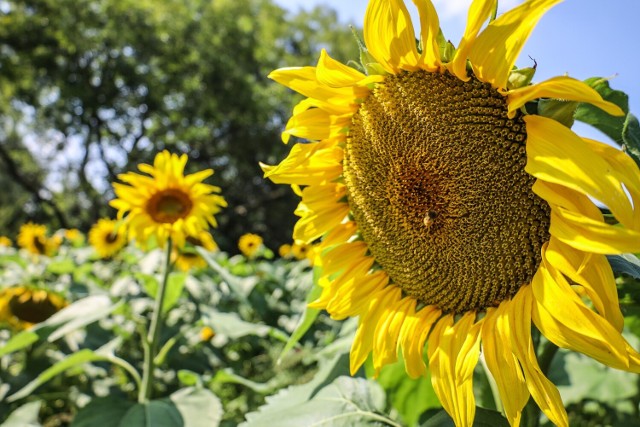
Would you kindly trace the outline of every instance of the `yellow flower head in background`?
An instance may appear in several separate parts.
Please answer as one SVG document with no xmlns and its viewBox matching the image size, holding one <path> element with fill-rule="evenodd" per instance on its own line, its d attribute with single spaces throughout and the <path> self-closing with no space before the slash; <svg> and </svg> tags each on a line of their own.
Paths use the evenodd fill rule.
<svg viewBox="0 0 640 427">
<path fill-rule="evenodd" d="M 292 255 L 292 245 L 288 244 L 283 244 L 279 247 L 278 252 L 279 256 L 283 258 L 290 258 Z"/>
<path fill-rule="evenodd" d="M 59 247 L 62 241 L 60 236 L 47 237 L 47 228 L 45 225 L 30 223 L 26 223 L 21 226 L 18 237 L 18 245 L 22 248 L 33 254 L 40 255 L 53 256 Z"/>
<path fill-rule="evenodd" d="M 430 0 L 415 1 L 420 17 L 420 50 L 416 47 L 414 27 L 403 0 L 370 0 L 365 18 L 363 58 L 368 75 L 335 61 L 323 50 L 317 66 L 285 68 L 273 72 L 269 77 L 307 97 L 296 106 L 282 136 L 286 143 L 291 135 L 311 141 L 294 145 L 288 157 L 276 166 L 263 165 L 265 176 L 277 183 L 303 187 L 293 239 L 308 243 L 321 239 L 316 258 L 322 265 L 322 295 L 310 306 L 326 309 L 335 320 L 359 315 L 359 324 L 351 350 L 351 370 L 354 374 L 372 352 L 375 371 L 396 360 L 401 350 L 409 376 L 416 377 L 427 373 L 423 355 L 425 344 L 433 387 L 457 426 L 471 426 L 476 412 L 472 381 L 481 348 L 488 368 L 495 378 L 509 423 L 517 426 L 530 395 L 554 424 L 567 426 L 567 416 L 557 388 L 541 373 L 532 342 L 531 325 L 558 346 L 580 352 L 617 369 L 640 372 L 640 355 L 621 337 L 623 322 L 612 271 L 604 255 L 640 251 L 640 170 L 626 154 L 603 143 L 583 138 L 553 119 L 522 111 L 524 105 L 544 97 L 590 103 L 616 116 L 624 113 L 584 83 L 564 75 L 531 85 L 511 74 L 518 54 L 541 16 L 561 0 L 529 0 L 489 22 L 497 0 L 473 0 L 464 34 L 456 49 L 441 36 L 438 16 Z M 592 198 L 607 206 L 620 224 L 609 225 Z"/>
<path fill-rule="evenodd" d="M 172 259 L 178 269 L 182 271 L 188 271 L 195 269 L 206 267 L 207 263 L 198 253 L 195 248 L 198 247 L 202 247 L 210 252 L 219 250 L 218 246 L 211 235 L 208 231 L 203 231 L 196 237 L 189 236 L 185 246 L 181 248 L 174 248 L 172 255 Z"/>
<path fill-rule="evenodd" d="M 209 341 L 215 336 L 215 331 L 210 327 L 206 326 L 201 329 L 200 334 L 200 340 L 204 342 Z"/>
<path fill-rule="evenodd" d="M 11 239 L 5 236 L 0 236 L 0 246 L 9 247 L 11 247 L 13 243 L 12 243 Z"/>
<path fill-rule="evenodd" d="M 256 256 L 258 251 L 261 247 L 263 243 L 262 237 L 256 234 L 248 233 L 241 236 L 238 242 L 238 247 L 242 254 L 248 258 L 252 258 Z"/>
<path fill-rule="evenodd" d="M 137 241 L 140 245 L 145 246 L 151 237 L 155 237 L 158 245 L 163 246 L 168 238 L 172 239 L 177 248 L 183 247 L 187 236 L 197 236 L 202 231 L 218 225 L 214 215 L 227 205 L 223 197 L 219 195 L 221 188 L 203 183 L 204 180 L 213 174 L 213 169 L 208 169 L 185 176 L 184 169 L 187 162 L 187 155 L 170 154 L 167 150 L 157 154 L 153 165 L 142 164 L 137 167 L 149 176 L 130 172 L 117 176 L 126 184 L 113 183 L 116 198 L 109 203 L 118 210 L 118 219 L 124 219 L 128 227 L 129 239 Z"/>
<path fill-rule="evenodd" d="M 297 260 L 301 260 L 306 259 L 310 249 L 311 245 L 310 245 L 306 243 L 298 242 L 294 242 L 294 243 L 291 247 L 291 252 L 293 255 Z"/>
<path fill-rule="evenodd" d="M 35 324 L 43 322 L 68 304 L 66 300 L 60 296 L 52 292 L 42 289 L 23 286 L 16 286 L 7 288 L 0 290 L 0 325 L 6 325 L 15 330 L 21 330 L 29 328 Z"/>
<path fill-rule="evenodd" d="M 63 230 L 63 234 L 65 239 L 73 243 L 81 242 L 83 238 L 82 234 L 79 230 L 74 228 L 75 229 L 67 229 Z"/>
<path fill-rule="evenodd" d="M 115 254 L 127 244 L 127 236 L 125 227 L 117 221 L 106 218 L 101 218 L 92 227 L 89 232 L 88 239 L 90 244 L 95 250 L 101 258 L 109 258 Z"/>
</svg>

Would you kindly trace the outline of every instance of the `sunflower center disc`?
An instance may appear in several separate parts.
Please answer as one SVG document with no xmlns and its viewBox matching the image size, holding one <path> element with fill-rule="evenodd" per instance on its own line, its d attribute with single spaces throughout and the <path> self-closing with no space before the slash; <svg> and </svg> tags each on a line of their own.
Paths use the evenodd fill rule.
<svg viewBox="0 0 640 427">
<path fill-rule="evenodd" d="M 179 219 L 187 216 L 190 212 L 193 204 L 188 195 L 181 191 L 176 189 L 168 189 L 159 192 L 152 196 L 147 205 L 147 210 L 149 214 L 156 222 L 163 223 L 174 223 Z"/>
<path fill-rule="evenodd" d="M 513 296 L 521 286 L 530 282 L 541 260 L 541 247 L 549 238 L 550 209 L 546 202 L 531 191 L 535 178 L 526 173 L 525 124 L 520 115 L 508 120 L 506 99 L 490 86 L 475 79 L 465 82 L 449 74 L 414 72 L 387 77 L 364 102 L 354 116 L 345 151 L 344 174 L 351 208 L 363 238 L 378 263 L 388 274 L 394 284 L 423 304 L 437 306 L 446 312 L 460 313 L 489 307 Z"/>
<path fill-rule="evenodd" d="M 58 309 L 48 297 L 38 299 L 31 294 L 14 296 L 9 302 L 9 307 L 12 314 L 19 319 L 31 323 L 39 323 L 46 320 L 58 311 Z"/>
</svg>

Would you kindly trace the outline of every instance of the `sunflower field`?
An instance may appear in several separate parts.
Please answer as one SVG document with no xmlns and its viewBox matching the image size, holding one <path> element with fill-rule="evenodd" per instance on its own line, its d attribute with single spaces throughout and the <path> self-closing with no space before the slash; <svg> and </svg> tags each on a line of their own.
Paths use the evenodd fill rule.
<svg viewBox="0 0 640 427">
<path fill-rule="evenodd" d="M 463 33 L 457 44 L 445 37 L 435 1 L 415 0 L 412 13 L 404 0 L 368 0 L 362 29 L 337 30 L 335 13 L 318 8 L 292 17 L 270 0 L 104 1 L 39 0 L 34 2 L 0 1 L 0 93 L 10 102 L 0 101 L 0 177 L 4 186 L 0 205 L 0 427 L 296 427 L 317 426 L 468 427 L 640 426 L 640 121 L 630 112 L 628 95 L 616 89 L 613 78 L 536 77 L 538 65 L 517 67 L 524 44 L 543 16 L 562 0 L 523 0 L 504 10 L 496 0 L 471 0 Z M 607 143 L 581 134 L 589 126 Z"/>
</svg>

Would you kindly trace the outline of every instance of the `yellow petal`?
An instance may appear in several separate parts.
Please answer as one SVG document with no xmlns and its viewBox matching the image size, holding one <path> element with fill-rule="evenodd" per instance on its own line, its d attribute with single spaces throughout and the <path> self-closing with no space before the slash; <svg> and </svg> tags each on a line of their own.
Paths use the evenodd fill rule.
<svg viewBox="0 0 640 427">
<path fill-rule="evenodd" d="M 354 375 L 367 358 L 372 349 L 375 329 L 385 310 L 388 306 L 395 303 L 401 299 L 401 292 L 400 288 L 393 286 L 389 286 L 384 289 L 374 294 L 369 297 L 369 303 L 367 311 L 360 317 L 359 323 L 350 352 L 350 369 L 351 375 Z"/>
<path fill-rule="evenodd" d="M 325 306 L 331 317 L 339 320 L 347 317 L 360 315 L 368 304 L 368 297 L 386 287 L 389 282 L 389 277 L 383 271 L 379 270 L 370 274 L 355 277 L 350 281 L 332 291 L 334 295 Z"/>
<path fill-rule="evenodd" d="M 414 30 L 409 13 L 404 4 L 403 0 L 370 0 L 365 14 L 364 29 L 364 39 L 368 50 L 384 69 L 389 73 L 396 74 L 401 70 L 417 70 L 420 56 L 417 51 Z"/>
<path fill-rule="evenodd" d="M 564 277 L 547 262 L 543 252 L 543 259 L 538 271 L 534 277 L 531 285 L 535 301 L 533 312 L 533 320 L 540 331 L 551 341 L 561 347 L 581 352 L 607 365 L 618 369 L 629 370 L 629 359 L 626 347 L 626 343 L 618 331 L 613 328 L 609 322 L 587 307 L 571 288 Z"/>
<path fill-rule="evenodd" d="M 365 257 L 368 247 L 366 243 L 362 241 L 355 242 L 350 242 L 337 246 L 324 254 L 325 256 L 323 272 L 324 275 L 330 275 L 349 268 L 355 262 L 360 259 L 370 257 Z"/>
<path fill-rule="evenodd" d="M 405 362 L 405 367 L 408 374 L 411 378 L 417 378 L 426 373 L 426 366 L 424 362 L 423 352 L 426 339 L 434 324 L 441 315 L 441 311 L 435 306 L 428 306 L 423 308 L 416 313 L 415 310 L 409 312 L 406 317 L 400 332 L 399 341 L 399 345 L 402 351 Z"/>
<path fill-rule="evenodd" d="M 447 66 L 450 72 L 463 81 L 467 81 L 469 78 L 467 74 L 466 65 L 469 52 L 483 24 L 488 20 L 496 6 L 497 0 L 474 0 L 469 9 L 468 14 L 467 21 L 464 33 L 452 60 Z"/>
<path fill-rule="evenodd" d="M 315 240 L 341 223 L 349 212 L 349 205 L 338 201 L 346 195 L 346 187 L 341 184 L 328 184 L 326 185 L 309 186 L 303 190 L 303 199 L 294 213 L 302 217 L 296 224 L 294 228 L 293 235 L 294 240 L 300 240 L 307 244 Z"/>
<path fill-rule="evenodd" d="M 492 84 L 493 88 L 502 89 L 506 88 L 509 75 L 521 50 L 538 21 L 547 10 L 563 0 L 530 0 L 503 14 L 489 24 L 486 29 L 479 34 L 475 40 L 468 55 L 470 59 L 476 76 L 481 80 Z"/>
<path fill-rule="evenodd" d="M 445 409 L 453 419 L 456 426 L 472 426 L 475 413 L 475 400 L 473 392 L 473 371 L 479 356 L 481 321 L 474 323 L 475 312 L 467 312 L 456 324 L 452 325 L 452 315 L 445 316 L 436 326 L 432 332 L 435 339 L 430 338 L 428 348 L 430 369 L 433 387 Z"/>
<path fill-rule="evenodd" d="M 440 57 L 440 48 L 437 41 L 438 34 L 440 29 L 438 16 L 435 8 L 430 0 L 412 0 L 418 9 L 420 19 L 421 33 L 421 41 L 422 51 L 420 57 L 420 63 L 424 69 L 433 72 L 442 69 L 442 63 Z"/>
<path fill-rule="evenodd" d="M 326 144 L 324 141 L 319 143 L 298 143 L 293 146 L 288 156 L 279 165 L 273 166 L 262 164 L 261 167 L 265 173 L 263 177 L 271 179 L 275 183 L 281 183 L 305 185 L 318 185 L 332 181 L 340 176 L 342 172 L 343 149 L 332 144 Z"/>
<path fill-rule="evenodd" d="M 535 194 L 547 201 L 552 206 L 557 205 L 575 213 L 579 213 L 593 220 L 603 222 L 604 218 L 599 208 L 586 196 L 564 186 L 540 180 L 536 180 L 532 188 Z"/>
<path fill-rule="evenodd" d="M 568 426 L 568 418 L 560 395 L 556 387 L 543 374 L 538 364 L 532 342 L 531 331 L 531 321 L 533 301 L 531 286 L 523 286 L 506 307 L 506 314 L 509 320 L 510 337 L 513 354 L 518 360 L 523 371 L 527 387 L 538 406 L 551 421 L 559 427 Z"/>
<path fill-rule="evenodd" d="M 341 63 L 331 58 L 328 54 L 325 49 L 322 49 L 316 72 L 318 83 L 331 87 L 341 88 L 342 87 L 350 87 L 355 85 L 360 81 L 366 78 L 367 76 L 355 69 Z"/>
<path fill-rule="evenodd" d="M 550 264 L 568 278 L 584 287 L 595 308 L 604 318 L 608 320 L 617 331 L 622 330 L 624 320 L 620 309 L 615 279 L 610 265 L 605 256 L 596 254 L 586 254 L 571 247 L 552 237 L 546 251 L 546 258 Z"/>
<path fill-rule="evenodd" d="M 495 380 L 505 412 L 510 425 L 519 426 L 522 411 L 530 396 L 523 374 L 517 359 L 514 357 L 511 345 L 510 331 L 507 318 L 504 314 L 504 307 L 511 302 L 505 302 L 497 309 L 489 308 L 484 319 L 482 330 L 482 342 L 483 356 L 490 371 Z"/>
<path fill-rule="evenodd" d="M 630 252 L 634 253 L 640 251 L 640 232 L 622 227 L 608 224 L 600 221 L 596 221 L 578 213 L 572 212 L 560 207 L 552 209 L 551 216 L 550 233 L 563 242 L 574 248 L 587 252 L 602 254 L 618 254 Z"/>
<path fill-rule="evenodd" d="M 410 297 L 406 297 L 392 305 L 388 305 L 388 308 L 381 317 L 381 321 L 377 325 L 374 335 L 373 350 L 373 363 L 376 377 L 382 367 L 397 360 L 397 344 L 400 331 L 407 315 L 411 311 L 415 312 L 416 299 Z"/>
<path fill-rule="evenodd" d="M 591 149 L 589 144 L 570 130 L 553 119 L 528 114 L 524 119 L 528 136 L 527 145 L 527 154 L 528 160 L 525 169 L 528 173 L 542 180 L 562 185 L 592 197 L 604 203 L 612 212 L 618 220 L 627 226 L 631 226 L 634 222 L 634 210 L 620 180 L 613 174 L 612 166 L 602 157 Z"/>
<path fill-rule="evenodd" d="M 584 82 L 575 79 L 567 76 L 557 76 L 540 83 L 512 90 L 506 92 L 508 104 L 508 114 L 510 118 L 514 117 L 517 110 L 528 102 L 541 98 L 550 98 L 589 103 L 600 108 L 611 115 L 620 116 L 625 114 L 616 104 L 603 100 L 599 93 Z"/>
</svg>

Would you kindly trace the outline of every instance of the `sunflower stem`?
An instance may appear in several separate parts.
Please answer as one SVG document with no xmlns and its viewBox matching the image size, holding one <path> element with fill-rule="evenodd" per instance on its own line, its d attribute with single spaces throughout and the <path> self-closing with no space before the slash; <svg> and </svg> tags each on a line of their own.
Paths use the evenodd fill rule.
<svg viewBox="0 0 640 427">
<path fill-rule="evenodd" d="M 160 287 L 157 291 L 149 330 L 145 339 L 144 352 L 143 374 L 142 381 L 138 396 L 138 402 L 143 403 L 147 402 L 151 399 L 153 387 L 153 376 L 156 365 L 156 358 L 162 326 L 162 310 L 166 291 L 166 287 L 171 268 L 171 263 L 172 241 L 169 237 L 167 244 L 166 256 L 164 274 Z"/>
</svg>

